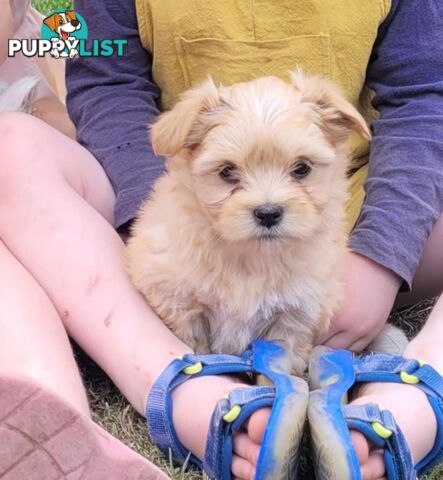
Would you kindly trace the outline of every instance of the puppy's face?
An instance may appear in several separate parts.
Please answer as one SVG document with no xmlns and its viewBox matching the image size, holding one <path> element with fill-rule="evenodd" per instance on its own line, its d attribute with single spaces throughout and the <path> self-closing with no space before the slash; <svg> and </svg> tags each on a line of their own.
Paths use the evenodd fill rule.
<svg viewBox="0 0 443 480">
<path fill-rule="evenodd" d="M 307 79 L 299 73 L 293 76 L 293 85 L 274 78 L 264 78 L 226 88 L 216 88 L 210 81 L 192 91 L 170 112 L 163 115 L 152 130 L 153 146 L 159 152 L 173 157 L 184 182 L 193 190 L 205 214 L 209 217 L 218 236 L 229 242 L 246 242 L 279 244 L 288 240 L 309 238 L 321 226 L 325 209 L 333 203 L 343 204 L 346 161 L 343 146 L 352 127 L 368 138 L 369 133 L 363 120 L 350 104 L 345 101 L 329 82 L 318 79 Z"/>
</svg>

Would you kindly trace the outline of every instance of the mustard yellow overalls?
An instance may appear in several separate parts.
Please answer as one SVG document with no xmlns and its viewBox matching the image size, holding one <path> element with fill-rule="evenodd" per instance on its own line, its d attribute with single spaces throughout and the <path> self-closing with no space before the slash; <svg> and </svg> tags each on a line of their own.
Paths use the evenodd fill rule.
<svg viewBox="0 0 443 480">
<path fill-rule="evenodd" d="M 142 45 L 153 54 L 153 80 L 162 89 L 161 105 L 163 109 L 170 109 L 177 100 L 180 93 L 199 83 L 210 74 L 216 82 L 226 85 L 242 81 L 247 81 L 260 76 L 273 75 L 288 80 L 288 71 L 300 65 L 306 73 L 318 74 L 331 79 L 339 85 L 349 101 L 355 105 L 370 123 L 377 115 L 370 105 L 371 92 L 364 86 L 365 73 L 379 26 L 388 15 L 391 5 L 389 0 L 136 0 L 137 14 Z M 355 136 L 351 141 L 352 168 L 349 179 L 350 199 L 347 206 L 349 231 L 353 227 L 358 217 L 364 197 L 363 183 L 366 177 L 369 147 L 367 142 Z"/>
</svg>

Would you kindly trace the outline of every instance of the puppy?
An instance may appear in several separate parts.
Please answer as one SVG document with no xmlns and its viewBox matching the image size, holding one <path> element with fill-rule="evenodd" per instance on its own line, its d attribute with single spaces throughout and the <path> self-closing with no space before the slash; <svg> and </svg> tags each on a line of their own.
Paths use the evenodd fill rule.
<svg viewBox="0 0 443 480">
<path fill-rule="evenodd" d="M 157 182 L 151 197 L 144 205 L 134 226 L 125 253 L 127 270 L 134 284 L 173 332 L 197 352 L 241 353 L 253 339 L 262 338 L 281 343 L 291 354 L 294 374 L 302 374 L 316 335 L 329 327 L 331 318 L 339 306 L 342 297 L 341 274 L 346 245 L 344 205 L 346 200 L 347 140 L 352 130 L 368 140 L 371 134 L 363 118 L 329 81 L 315 77 L 307 78 L 299 71 L 291 74 L 291 84 L 273 77 L 262 78 L 228 87 L 217 87 L 209 80 L 185 94 L 172 110 L 161 115 L 151 130 L 154 151 L 167 157 L 167 172 Z"/>
</svg>

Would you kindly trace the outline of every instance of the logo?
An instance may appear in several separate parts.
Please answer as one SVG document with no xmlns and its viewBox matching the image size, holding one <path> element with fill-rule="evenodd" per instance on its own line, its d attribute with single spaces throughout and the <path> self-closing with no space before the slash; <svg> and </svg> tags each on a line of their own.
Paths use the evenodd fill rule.
<svg viewBox="0 0 443 480">
<path fill-rule="evenodd" d="M 20 52 L 27 57 L 42 57 L 48 54 L 55 58 L 94 57 L 124 56 L 124 48 L 127 44 L 127 40 L 123 39 L 105 40 L 92 39 L 89 43 L 89 50 L 86 42 L 88 39 L 88 28 L 85 20 L 80 14 L 73 10 L 58 10 L 43 19 L 40 39 L 9 39 L 8 46 L 8 56 L 13 57 Z"/>
<path fill-rule="evenodd" d="M 48 40 L 55 46 L 49 53 L 55 58 L 64 57 L 75 58 L 79 53 L 77 47 L 81 40 L 86 41 L 88 36 L 88 31 L 86 23 L 82 16 L 74 11 L 67 11 L 56 12 L 44 19 L 41 31 L 41 39 Z"/>
</svg>

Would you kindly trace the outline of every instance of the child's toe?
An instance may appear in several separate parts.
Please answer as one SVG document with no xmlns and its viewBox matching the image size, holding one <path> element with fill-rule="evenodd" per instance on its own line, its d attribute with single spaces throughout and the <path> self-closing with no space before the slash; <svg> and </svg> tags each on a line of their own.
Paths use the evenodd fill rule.
<svg viewBox="0 0 443 480">
<path fill-rule="evenodd" d="M 249 419 L 247 426 L 247 430 L 249 438 L 256 444 L 260 444 L 263 438 L 269 418 L 271 409 L 267 408 L 262 408 L 253 413 Z"/>
</svg>

